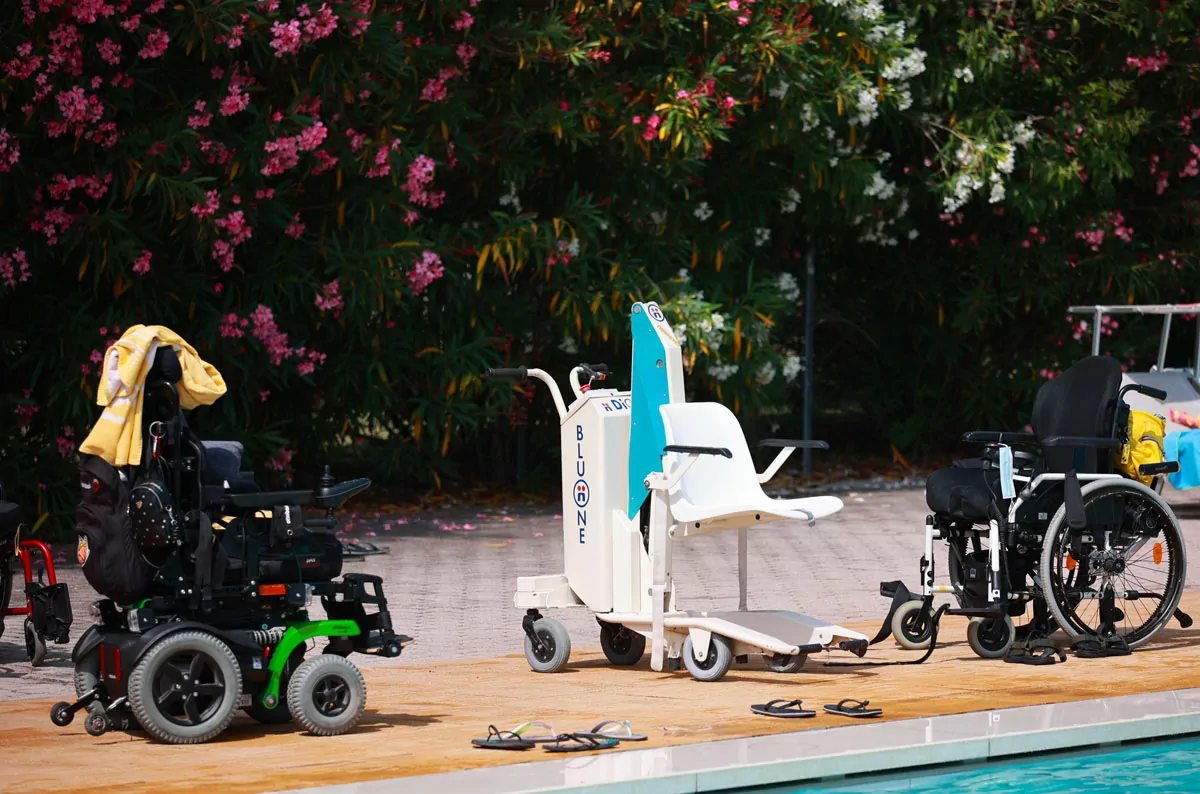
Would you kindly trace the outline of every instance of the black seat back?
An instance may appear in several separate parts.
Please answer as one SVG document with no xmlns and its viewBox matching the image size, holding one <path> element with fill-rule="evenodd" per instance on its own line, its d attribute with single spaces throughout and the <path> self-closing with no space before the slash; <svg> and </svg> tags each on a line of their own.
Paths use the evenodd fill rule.
<svg viewBox="0 0 1200 794">
<path fill-rule="evenodd" d="M 1056 436 L 1113 437 L 1115 411 L 1122 375 L 1120 364 L 1115 359 L 1105 356 L 1090 356 L 1083 359 L 1041 387 L 1036 397 L 1031 423 L 1038 442 Z M 1111 472 L 1112 468 L 1112 450 L 1087 450 L 1081 461 L 1077 457 L 1077 450 L 1066 447 L 1044 449 L 1044 463 L 1046 471 L 1063 473 L 1073 469 L 1081 473 Z"/>
</svg>

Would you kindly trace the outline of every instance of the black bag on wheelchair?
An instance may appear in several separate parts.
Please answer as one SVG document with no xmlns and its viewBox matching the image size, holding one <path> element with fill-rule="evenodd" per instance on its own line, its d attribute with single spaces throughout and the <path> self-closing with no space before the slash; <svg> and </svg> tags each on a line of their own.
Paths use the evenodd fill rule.
<svg viewBox="0 0 1200 794">
<path fill-rule="evenodd" d="M 119 603 L 129 603 L 143 597 L 155 575 L 155 569 L 145 559 L 137 542 L 130 511 L 130 486 L 120 472 L 100 457 L 84 456 L 80 465 L 81 501 L 76 511 L 77 557 L 88 583 L 102 595 Z"/>
<path fill-rule="evenodd" d="M 158 461 L 152 459 L 130 492 L 130 516 L 135 539 L 141 549 L 165 549 L 177 544 L 179 540 L 180 526 L 174 510 L 173 500 L 166 484 L 161 465 Z"/>
</svg>

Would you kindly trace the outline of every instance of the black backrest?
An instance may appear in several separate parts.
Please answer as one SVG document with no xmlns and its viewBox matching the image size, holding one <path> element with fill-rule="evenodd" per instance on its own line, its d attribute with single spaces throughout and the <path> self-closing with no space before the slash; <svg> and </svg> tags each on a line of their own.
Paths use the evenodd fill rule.
<svg viewBox="0 0 1200 794">
<path fill-rule="evenodd" d="M 166 381 L 172 384 L 177 384 L 182 377 L 182 369 L 176 353 L 171 346 L 160 346 L 155 353 L 155 359 L 150 368 L 147 378 L 147 382 L 160 381 Z"/>
<path fill-rule="evenodd" d="M 1057 436 L 1086 436 L 1112 438 L 1114 413 L 1122 376 L 1120 364 L 1113 358 L 1105 356 L 1090 356 L 1083 359 L 1041 387 L 1036 398 L 1031 423 L 1038 441 Z M 1102 451 L 1100 461 L 1094 451 L 1089 450 L 1082 466 L 1077 466 L 1075 450 L 1068 448 L 1045 449 L 1044 460 L 1047 471 L 1064 472 L 1074 469 L 1081 472 L 1095 472 L 1102 468 L 1106 470 L 1111 466 L 1111 452 Z"/>
</svg>

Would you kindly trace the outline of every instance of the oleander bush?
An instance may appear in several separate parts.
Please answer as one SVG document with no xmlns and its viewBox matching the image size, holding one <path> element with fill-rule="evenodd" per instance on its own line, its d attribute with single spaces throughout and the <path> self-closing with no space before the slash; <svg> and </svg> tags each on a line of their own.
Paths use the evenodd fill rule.
<svg viewBox="0 0 1200 794">
<path fill-rule="evenodd" d="M 751 429 L 795 431 L 801 373 L 803 254 L 814 247 L 819 271 L 818 404 L 825 416 L 905 451 L 943 447 L 964 422 L 1015 422 L 1038 382 L 1084 351 L 1090 331 L 1065 322 L 1069 302 L 1190 298 L 1196 275 L 1195 16 L 1197 3 L 1068 2 L 949 4 L 840 1 L 519 2 L 23 0 L 0 11 L 0 325 L 0 476 L 11 494 L 61 523 L 75 501 L 74 450 L 97 416 L 94 392 L 103 350 L 133 323 L 167 324 L 224 373 L 230 394 L 195 417 L 205 436 L 242 438 L 254 463 L 281 479 L 309 479 L 312 467 L 332 458 L 389 481 L 431 486 L 524 474 L 554 479 L 557 464 L 544 454 L 526 462 L 526 449 L 553 449 L 555 421 L 543 396 L 483 381 L 487 366 L 528 362 L 562 374 L 578 360 L 607 360 L 621 385 L 628 366 L 628 307 L 635 300 L 659 299 L 686 340 L 689 389 L 734 405 Z M 1152 355 L 1147 329 L 1121 332 L 1122 356 Z"/>
</svg>

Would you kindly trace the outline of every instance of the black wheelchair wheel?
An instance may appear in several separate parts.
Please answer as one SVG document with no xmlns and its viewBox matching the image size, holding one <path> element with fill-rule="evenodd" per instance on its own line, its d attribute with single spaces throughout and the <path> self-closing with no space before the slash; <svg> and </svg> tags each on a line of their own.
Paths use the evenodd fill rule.
<svg viewBox="0 0 1200 794">
<path fill-rule="evenodd" d="M 1132 480 L 1102 480 L 1086 484 L 1082 493 L 1088 524 L 1081 530 L 1070 529 L 1064 506 L 1059 508 L 1050 524 L 1043 542 L 1040 570 L 1046 602 L 1054 619 L 1072 638 L 1105 634 L 1108 638 L 1121 637 L 1132 648 L 1146 643 L 1169 622 L 1181 598 L 1186 571 L 1186 550 L 1179 522 L 1171 509 L 1154 490 Z"/>
<path fill-rule="evenodd" d="M 606 657 L 612 664 L 620 666 L 631 666 L 637 664 L 641 659 L 644 653 L 646 642 L 645 636 L 624 626 L 605 623 L 601 625 L 600 639 L 601 647 Z"/>
<path fill-rule="evenodd" d="M 193 744 L 208 741 L 223 732 L 233 719 L 242 690 L 242 673 L 237 660 L 227 645 L 214 635 L 201 631 L 184 631 L 169 636 L 153 645 L 133 670 L 128 681 L 128 695 L 131 708 L 141 726 L 157 740 L 174 744 Z"/>
</svg>

